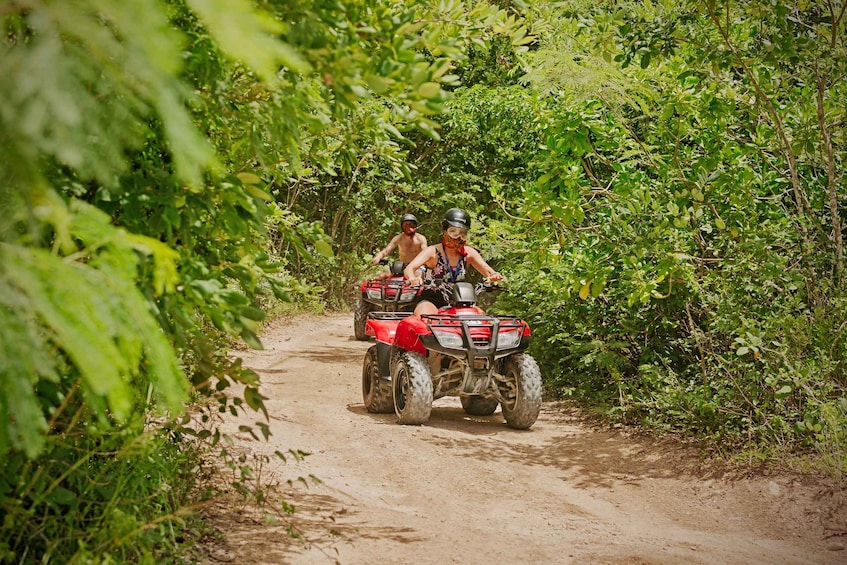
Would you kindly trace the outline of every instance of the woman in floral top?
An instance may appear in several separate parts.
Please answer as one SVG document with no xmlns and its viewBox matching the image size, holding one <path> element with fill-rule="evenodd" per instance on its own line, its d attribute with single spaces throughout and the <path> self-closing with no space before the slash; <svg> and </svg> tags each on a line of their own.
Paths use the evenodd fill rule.
<svg viewBox="0 0 847 565">
<path fill-rule="evenodd" d="M 441 243 L 429 246 L 419 253 L 405 268 L 404 274 L 412 286 L 422 284 L 421 266 L 425 266 L 432 271 L 432 277 L 448 282 L 458 282 L 464 279 L 467 265 L 471 265 L 490 282 L 502 281 L 503 277 L 486 263 L 477 250 L 465 244 L 472 220 L 466 211 L 458 208 L 452 208 L 446 212 L 442 224 L 443 234 Z M 446 301 L 440 293 L 426 289 L 422 295 L 424 299 L 416 307 L 415 314 L 437 313 L 438 308 L 446 305 Z"/>
</svg>

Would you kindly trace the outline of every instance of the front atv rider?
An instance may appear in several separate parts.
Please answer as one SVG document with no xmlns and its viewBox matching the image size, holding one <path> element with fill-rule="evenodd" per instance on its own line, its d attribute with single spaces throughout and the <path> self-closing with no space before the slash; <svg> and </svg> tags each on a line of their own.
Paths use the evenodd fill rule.
<svg viewBox="0 0 847 565">
<path fill-rule="evenodd" d="M 465 245 L 471 225 L 470 215 L 464 210 L 459 208 L 451 208 L 445 213 L 442 223 L 442 242 L 428 247 L 420 252 L 404 269 L 404 275 L 408 280 L 410 285 L 422 285 L 422 275 L 420 268 L 424 266 L 432 271 L 431 275 L 433 279 L 439 279 L 449 283 L 462 281 L 465 276 L 467 263 L 472 266 L 490 282 L 503 281 L 502 275 L 489 266 L 476 249 Z M 414 314 L 436 314 L 440 307 L 448 305 L 441 292 L 426 288 L 421 294 L 423 300 L 415 307 Z"/>
<path fill-rule="evenodd" d="M 392 253 L 396 247 L 398 250 L 399 259 L 405 266 L 409 263 L 421 252 L 427 248 L 427 241 L 424 235 L 417 233 L 417 219 L 414 215 L 409 213 L 402 216 L 400 223 L 402 232 L 394 237 L 385 248 L 384 248 L 372 258 L 372 264 L 377 265 L 383 259 Z M 386 270 L 377 277 L 380 279 L 386 279 L 391 277 L 391 270 Z"/>
</svg>

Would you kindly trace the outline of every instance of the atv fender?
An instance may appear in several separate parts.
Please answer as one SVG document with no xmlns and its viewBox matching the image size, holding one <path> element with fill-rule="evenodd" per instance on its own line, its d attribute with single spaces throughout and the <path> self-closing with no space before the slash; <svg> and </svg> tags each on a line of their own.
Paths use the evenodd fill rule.
<svg viewBox="0 0 847 565">
<path fill-rule="evenodd" d="M 377 348 L 377 354 L 378 374 L 380 378 L 390 379 L 391 371 L 390 367 L 391 351 L 392 346 L 390 344 L 382 342 L 377 342 L 376 346 Z"/>
<path fill-rule="evenodd" d="M 419 337 L 421 335 L 430 335 L 431 331 L 428 324 L 418 315 L 414 315 L 406 318 L 399 322 L 394 338 L 394 345 L 401 349 L 426 355 L 426 349 Z"/>
<path fill-rule="evenodd" d="M 398 322 L 397 320 L 385 320 L 369 318 L 366 323 L 366 331 L 367 335 L 374 336 L 377 342 L 388 344 L 390 344 L 394 341 L 394 337 Z"/>
</svg>

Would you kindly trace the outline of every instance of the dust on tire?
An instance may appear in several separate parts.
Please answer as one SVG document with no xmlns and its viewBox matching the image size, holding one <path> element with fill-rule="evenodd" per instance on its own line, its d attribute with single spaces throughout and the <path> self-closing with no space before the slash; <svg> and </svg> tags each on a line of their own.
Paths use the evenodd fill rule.
<svg viewBox="0 0 847 565">
<path fill-rule="evenodd" d="M 527 354 L 516 354 L 509 357 L 503 365 L 503 373 L 506 378 L 506 383 L 499 384 L 502 397 L 501 409 L 507 425 L 515 429 L 527 429 L 535 423 L 540 412 L 542 397 L 542 380 L 540 371 L 534 358 Z"/>
<path fill-rule="evenodd" d="M 390 413 L 394 411 L 394 404 L 391 383 L 389 380 L 380 379 L 377 354 L 377 346 L 373 345 L 368 350 L 364 359 L 362 373 L 362 384 L 363 400 L 366 410 L 370 413 Z"/>
<path fill-rule="evenodd" d="M 407 351 L 402 351 L 392 365 L 392 388 L 395 412 L 399 423 L 410 425 L 419 425 L 425 423 L 429 418 L 431 413 L 433 397 L 433 384 L 429 365 L 421 354 Z"/>
<path fill-rule="evenodd" d="M 368 314 L 372 309 L 372 305 L 364 300 L 360 297 L 356 302 L 354 310 L 354 334 L 356 339 L 360 341 L 365 341 L 369 339 L 365 332 L 367 318 Z"/>
</svg>

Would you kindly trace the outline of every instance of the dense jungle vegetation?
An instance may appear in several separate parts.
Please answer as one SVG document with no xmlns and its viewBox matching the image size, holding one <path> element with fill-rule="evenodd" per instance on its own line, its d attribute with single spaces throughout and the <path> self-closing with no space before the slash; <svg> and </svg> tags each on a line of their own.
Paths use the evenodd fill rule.
<svg viewBox="0 0 847 565">
<path fill-rule="evenodd" d="M 764 461 L 802 454 L 819 469 L 842 480 L 847 458 L 847 296 L 844 257 L 847 60 L 844 0 L 652 0 L 588 1 L 236 0 L 8 0 L 0 3 L 0 366 L 0 562 L 158 561 L 174 558 L 193 525 L 191 505 L 205 495 L 194 483 L 201 453 L 211 452 L 240 473 L 245 494 L 251 468 L 228 452 L 216 424 L 230 412 L 255 409 L 261 436 L 263 401 L 259 377 L 226 354 L 237 340 L 258 348 L 260 321 L 292 303 L 344 309 L 356 282 L 372 273 L 368 259 L 396 233 L 400 215 L 412 211 L 429 240 L 439 237 L 439 218 L 448 207 L 463 206 L 474 215 L 472 241 L 509 282 L 495 309 L 528 317 L 548 391 L 577 399 L 608 418 L 697 437 Z M 224 394 L 233 383 L 246 385 L 242 396 Z M 198 405 L 191 426 L 185 407 Z"/>
</svg>

